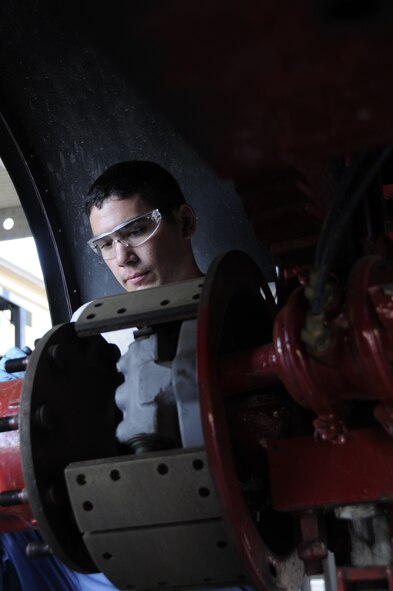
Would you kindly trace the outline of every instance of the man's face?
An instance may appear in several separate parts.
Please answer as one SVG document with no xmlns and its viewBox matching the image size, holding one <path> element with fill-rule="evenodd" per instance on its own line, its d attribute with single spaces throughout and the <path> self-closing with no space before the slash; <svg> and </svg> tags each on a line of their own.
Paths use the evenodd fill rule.
<svg viewBox="0 0 393 591">
<path fill-rule="evenodd" d="M 179 210 L 174 213 L 175 221 L 168 222 L 164 217 L 157 231 L 149 240 L 137 247 L 126 246 L 122 243 L 116 241 L 115 248 L 115 259 L 104 260 L 121 285 L 129 292 L 149 287 L 153 287 L 187 279 L 193 277 L 190 265 L 190 236 L 185 236 L 180 212 L 184 206 L 181 206 Z M 132 198 L 120 199 L 115 197 L 111 197 L 105 200 L 101 208 L 93 206 L 89 216 L 93 237 L 110 231 L 115 227 L 126 221 L 149 212 L 153 209 L 138 196 L 133 196 Z"/>
</svg>

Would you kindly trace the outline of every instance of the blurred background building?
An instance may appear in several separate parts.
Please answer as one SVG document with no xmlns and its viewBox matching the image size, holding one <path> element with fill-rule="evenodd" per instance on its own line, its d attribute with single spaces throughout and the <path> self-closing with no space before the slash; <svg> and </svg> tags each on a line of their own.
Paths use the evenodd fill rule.
<svg viewBox="0 0 393 591">
<path fill-rule="evenodd" d="M 0 161 L 0 358 L 7 349 L 16 345 L 20 347 L 28 346 L 33 350 L 35 341 L 45 334 L 51 327 L 51 322 L 44 282 L 36 249 L 26 218 L 11 180 L 1 160 Z"/>
</svg>

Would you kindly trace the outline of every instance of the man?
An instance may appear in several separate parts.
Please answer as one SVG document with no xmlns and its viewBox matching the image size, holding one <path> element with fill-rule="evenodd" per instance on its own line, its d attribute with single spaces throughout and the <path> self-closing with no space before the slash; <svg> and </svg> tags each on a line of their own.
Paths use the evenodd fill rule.
<svg viewBox="0 0 393 591">
<path fill-rule="evenodd" d="M 196 228 L 195 214 L 191 206 L 187 203 L 175 178 L 156 163 L 145 161 L 127 161 L 113 165 L 97 178 L 89 190 L 85 203 L 85 210 L 90 222 L 93 237 L 87 242 L 95 254 L 101 257 L 122 287 L 130 292 L 203 276 L 194 258 L 191 240 Z M 89 585 L 95 580 L 103 585 L 106 580 L 102 575 L 77 575 L 82 589 L 90 589 Z M 115 334 L 120 340 L 122 334 Z"/>
</svg>

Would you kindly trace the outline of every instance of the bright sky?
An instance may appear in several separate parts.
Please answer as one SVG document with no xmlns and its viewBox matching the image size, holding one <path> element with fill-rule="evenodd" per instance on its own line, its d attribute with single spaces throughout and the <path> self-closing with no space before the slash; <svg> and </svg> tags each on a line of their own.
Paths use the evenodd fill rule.
<svg viewBox="0 0 393 591">
<path fill-rule="evenodd" d="M 12 240 L 0 241 L 0 257 L 10 262 L 15 265 L 39 278 L 43 278 L 40 264 L 34 240 L 31 236 L 27 238 Z"/>
</svg>

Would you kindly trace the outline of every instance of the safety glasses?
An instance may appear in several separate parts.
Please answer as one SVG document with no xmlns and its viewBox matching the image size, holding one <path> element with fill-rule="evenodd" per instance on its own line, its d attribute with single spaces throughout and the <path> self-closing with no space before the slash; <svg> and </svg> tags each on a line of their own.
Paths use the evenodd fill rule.
<svg viewBox="0 0 393 591">
<path fill-rule="evenodd" d="M 162 216 L 158 208 L 152 211 L 132 219 L 126 221 L 113 228 L 110 232 L 101 234 L 90 239 L 87 243 L 97 255 L 106 260 L 115 258 L 116 254 L 116 243 L 129 247 L 135 248 L 143 244 L 155 235 L 158 229 L 162 220 Z"/>
</svg>

